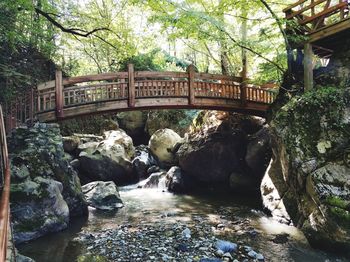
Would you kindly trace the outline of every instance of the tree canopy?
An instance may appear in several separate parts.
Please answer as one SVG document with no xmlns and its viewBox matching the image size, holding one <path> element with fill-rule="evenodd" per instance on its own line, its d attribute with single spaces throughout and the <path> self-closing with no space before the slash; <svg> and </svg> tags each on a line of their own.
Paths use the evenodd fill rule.
<svg viewBox="0 0 350 262">
<path fill-rule="evenodd" d="M 188 65 L 192 63 L 202 72 L 238 75 L 242 72 L 242 60 L 247 59 L 248 75 L 253 81 L 276 82 L 280 81 L 287 66 L 285 38 L 281 29 L 284 23 L 282 9 L 292 1 L 281 2 L 258 0 L 249 1 L 245 0 L 79 0 L 75 1 L 57 0 L 14 0 L 0 2 L 0 87 L 6 91 L 0 93 L 0 99 L 5 100 L 18 92 L 34 85 L 41 81 L 52 80 L 56 66 L 61 67 L 67 76 L 124 70 L 129 62 L 134 62 L 136 69 L 149 70 L 185 70 Z"/>
</svg>

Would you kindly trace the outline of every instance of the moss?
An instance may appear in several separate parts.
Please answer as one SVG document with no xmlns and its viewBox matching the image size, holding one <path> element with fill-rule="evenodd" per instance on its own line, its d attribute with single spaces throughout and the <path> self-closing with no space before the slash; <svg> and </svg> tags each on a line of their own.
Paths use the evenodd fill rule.
<svg viewBox="0 0 350 262">
<path fill-rule="evenodd" d="M 326 198 L 326 204 L 343 209 L 346 209 L 350 211 L 350 203 L 349 201 L 345 201 L 338 197 L 334 196 L 330 196 Z"/>
<path fill-rule="evenodd" d="M 44 225 L 45 221 L 43 218 L 39 217 L 36 217 L 30 220 L 24 220 L 19 224 L 15 225 L 15 232 L 29 232 L 36 231 Z"/>
<path fill-rule="evenodd" d="M 350 212 L 341 208 L 337 207 L 331 207 L 330 210 L 331 215 L 338 224 L 345 227 L 345 228 L 350 229 Z"/>
<path fill-rule="evenodd" d="M 78 257 L 77 261 L 80 262 L 107 262 L 108 260 L 108 259 L 102 256 L 89 254 L 87 255 L 82 255 Z"/>
</svg>

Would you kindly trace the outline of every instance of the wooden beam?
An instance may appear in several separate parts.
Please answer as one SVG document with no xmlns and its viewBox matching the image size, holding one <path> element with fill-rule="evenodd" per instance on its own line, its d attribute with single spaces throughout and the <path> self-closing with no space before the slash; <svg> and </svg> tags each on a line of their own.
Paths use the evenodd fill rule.
<svg viewBox="0 0 350 262">
<path fill-rule="evenodd" d="M 310 43 L 306 43 L 304 46 L 304 91 L 307 91 L 312 89 L 313 87 L 313 53 L 312 46 Z"/>
<path fill-rule="evenodd" d="M 348 3 L 345 2 L 338 4 L 329 8 L 328 8 L 321 12 L 316 14 L 316 15 L 309 17 L 306 19 L 299 22 L 300 25 L 304 25 L 310 23 L 319 18 L 324 18 L 329 16 L 337 12 L 340 12 L 341 8 L 343 8 L 348 5 L 346 4 Z"/>
<path fill-rule="evenodd" d="M 128 101 L 129 107 L 134 107 L 135 105 L 135 80 L 134 69 L 134 65 L 132 64 L 128 64 Z"/>
<path fill-rule="evenodd" d="M 192 64 L 187 67 L 188 74 L 188 85 L 189 105 L 194 105 L 195 103 L 195 88 L 194 84 L 195 72 L 195 68 L 193 64 Z"/>
<path fill-rule="evenodd" d="M 63 85 L 62 76 L 62 72 L 59 68 L 57 71 L 56 69 L 55 80 L 55 86 L 56 104 L 56 117 L 59 119 L 64 117 L 63 106 L 64 108 L 63 93 Z"/>
</svg>

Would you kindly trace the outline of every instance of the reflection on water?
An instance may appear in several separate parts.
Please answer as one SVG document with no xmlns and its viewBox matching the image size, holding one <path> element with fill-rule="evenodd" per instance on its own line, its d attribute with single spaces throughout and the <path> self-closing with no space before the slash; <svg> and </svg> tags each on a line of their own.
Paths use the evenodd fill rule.
<svg viewBox="0 0 350 262">
<path fill-rule="evenodd" d="M 118 227 L 118 225 L 128 223 L 134 225 L 138 225 L 155 222 L 170 223 L 180 222 L 185 223 L 194 223 L 193 216 L 197 215 L 204 216 L 215 225 L 218 221 L 230 223 L 237 221 L 246 221 L 250 226 L 234 232 L 223 232 L 221 237 L 235 241 L 242 241 L 263 253 L 268 261 L 299 261 L 303 262 L 324 261 L 347 261 L 343 259 L 338 259 L 331 255 L 310 248 L 304 236 L 297 228 L 281 224 L 268 217 L 261 212 L 261 204 L 258 196 L 244 197 L 227 195 L 210 194 L 189 196 L 185 195 L 176 195 L 157 189 L 139 189 L 134 186 L 120 188 L 120 194 L 126 206 L 116 212 L 105 213 L 90 209 L 89 219 L 75 219 L 68 230 L 47 236 L 18 247 L 21 253 L 33 258 L 38 262 L 63 262 L 75 261 L 78 255 L 86 252 L 80 244 L 73 240 L 80 231 L 97 231 L 101 229 L 109 229 Z M 288 236 L 287 242 L 275 243 L 273 239 L 282 234 Z M 258 234 L 253 236 L 246 232 L 252 228 Z M 222 216 L 223 212 L 228 216 Z"/>
</svg>

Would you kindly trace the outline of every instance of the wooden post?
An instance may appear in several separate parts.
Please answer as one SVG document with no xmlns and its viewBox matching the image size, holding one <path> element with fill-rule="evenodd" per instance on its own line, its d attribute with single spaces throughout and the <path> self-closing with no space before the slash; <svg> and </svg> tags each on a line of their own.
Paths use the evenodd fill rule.
<svg viewBox="0 0 350 262">
<path fill-rule="evenodd" d="M 64 106 L 63 95 L 63 85 L 62 76 L 62 72 L 59 68 L 57 71 L 56 69 L 55 80 L 55 87 L 56 93 L 55 91 L 56 99 L 56 117 L 59 119 L 64 117 L 63 106 Z"/>
<path fill-rule="evenodd" d="M 132 64 L 128 64 L 128 103 L 129 107 L 135 107 L 135 86 L 134 69 L 134 65 Z"/>
<path fill-rule="evenodd" d="M 309 43 L 305 43 L 304 48 L 304 91 L 307 91 L 312 89 L 313 87 L 313 54 L 312 45 Z"/>
<path fill-rule="evenodd" d="M 34 90 L 32 87 L 30 93 L 29 109 L 29 114 L 30 126 L 32 126 L 34 122 Z"/>
<path fill-rule="evenodd" d="M 192 64 L 187 67 L 188 74 L 188 91 L 189 101 L 189 105 L 194 105 L 195 103 L 195 89 L 194 84 L 195 72 L 195 68 L 193 64 Z"/>
</svg>

